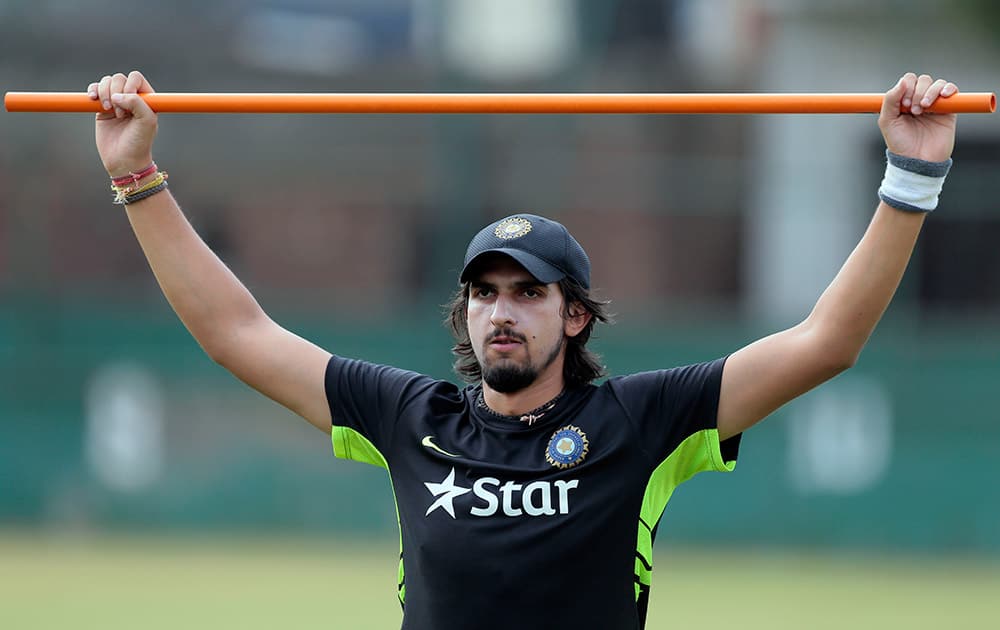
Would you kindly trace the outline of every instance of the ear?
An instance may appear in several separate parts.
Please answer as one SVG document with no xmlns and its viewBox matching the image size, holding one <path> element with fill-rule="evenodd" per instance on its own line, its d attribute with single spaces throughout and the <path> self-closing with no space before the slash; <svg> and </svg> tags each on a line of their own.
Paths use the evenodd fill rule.
<svg viewBox="0 0 1000 630">
<path fill-rule="evenodd" d="M 591 320 L 592 314 L 585 309 L 580 302 L 573 302 L 568 309 L 568 315 L 564 320 L 564 333 L 569 337 L 575 337 L 584 329 Z"/>
</svg>

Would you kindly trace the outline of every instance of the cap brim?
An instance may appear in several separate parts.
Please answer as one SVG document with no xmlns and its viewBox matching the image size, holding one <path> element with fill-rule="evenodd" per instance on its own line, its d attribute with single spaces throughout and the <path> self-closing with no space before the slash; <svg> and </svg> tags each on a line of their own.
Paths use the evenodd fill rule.
<svg viewBox="0 0 1000 630">
<path fill-rule="evenodd" d="M 460 282 L 466 282 L 470 280 L 471 271 L 475 269 L 477 261 L 481 260 L 486 254 L 497 253 L 505 255 L 513 259 L 526 269 L 538 281 L 546 284 L 559 281 L 568 275 L 558 268 L 531 254 L 518 249 L 494 248 L 479 253 L 466 264 L 460 276 Z"/>
</svg>

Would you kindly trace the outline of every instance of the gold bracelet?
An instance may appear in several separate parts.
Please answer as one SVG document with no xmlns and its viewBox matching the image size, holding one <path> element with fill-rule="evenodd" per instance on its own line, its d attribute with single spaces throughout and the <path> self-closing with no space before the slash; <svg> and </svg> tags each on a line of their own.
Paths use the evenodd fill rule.
<svg viewBox="0 0 1000 630">
<path fill-rule="evenodd" d="M 115 195 L 114 203 L 119 204 L 125 203 L 128 198 L 156 187 L 164 183 L 169 177 L 168 173 L 164 171 L 158 171 L 154 178 L 141 187 L 135 189 L 130 186 L 118 187 L 112 184 L 111 188 Z"/>
</svg>

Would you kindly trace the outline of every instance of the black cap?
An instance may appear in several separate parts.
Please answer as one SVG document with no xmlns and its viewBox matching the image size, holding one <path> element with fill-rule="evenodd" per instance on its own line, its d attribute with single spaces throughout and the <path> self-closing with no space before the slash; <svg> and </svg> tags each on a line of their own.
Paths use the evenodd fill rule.
<svg viewBox="0 0 1000 630">
<path fill-rule="evenodd" d="M 468 282 L 472 263 L 482 255 L 492 252 L 508 255 L 519 263 L 540 282 L 547 283 L 556 282 L 568 276 L 588 290 L 590 286 L 590 261 L 583 248 L 562 224 L 546 218 L 530 214 L 518 214 L 503 218 L 485 227 L 471 240 L 466 253 L 460 282 Z"/>
</svg>

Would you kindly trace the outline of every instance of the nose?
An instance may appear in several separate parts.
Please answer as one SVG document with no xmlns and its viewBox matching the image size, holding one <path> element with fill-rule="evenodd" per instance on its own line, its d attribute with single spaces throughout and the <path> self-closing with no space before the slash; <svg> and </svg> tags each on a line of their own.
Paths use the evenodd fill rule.
<svg viewBox="0 0 1000 630">
<path fill-rule="evenodd" d="M 509 327 L 515 325 L 517 321 L 509 299 L 501 295 L 497 297 L 494 303 L 490 318 L 491 323 L 498 328 Z"/>
</svg>

